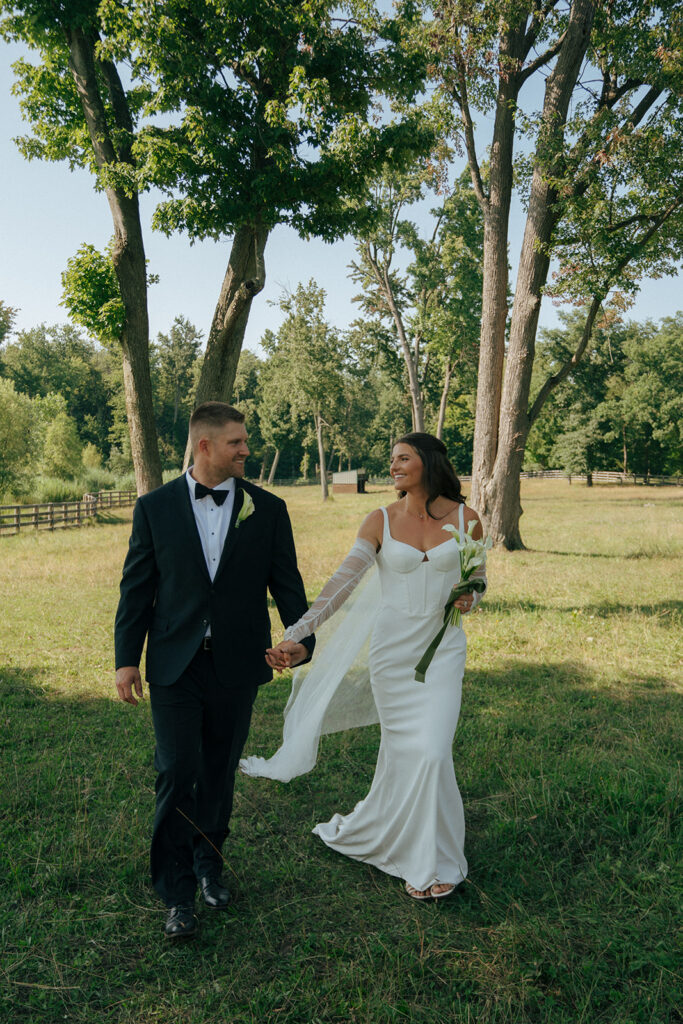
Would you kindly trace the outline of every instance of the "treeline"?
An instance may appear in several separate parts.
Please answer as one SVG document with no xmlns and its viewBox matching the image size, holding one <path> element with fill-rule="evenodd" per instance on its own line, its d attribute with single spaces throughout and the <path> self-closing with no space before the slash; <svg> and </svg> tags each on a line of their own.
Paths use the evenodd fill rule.
<svg viewBox="0 0 683 1024">
<path fill-rule="evenodd" d="M 525 468 L 560 468 L 569 473 L 589 473 L 600 468 L 644 475 L 679 475 L 683 470 L 683 311 L 672 317 L 664 318 L 658 325 L 651 321 L 637 323 L 606 317 L 593 331 L 587 352 L 548 399 L 530 433 L 526 449 Z M 570 360 L 580 341 L 585 316 L 579 311 L 561 317 L 563 328 L 542 331 L 532 382 L 532 400 L 539 394 L 542 379 L 548 379 Z"/>
<path fill-rule="evenodd" d="M 325 293 L 312 281 L 281 298 L 282 325 L 263 336 L 260 356 L 248 350 L 241 352 L 231 400 L 247 414 L 251 452 L 248 475 L 263 482 L 279 479 L 326 480 L 320 469 L 364 468 L 370 475 L 385 476 L 392 440 L 412 428 L 415 398 L 397 327 L 380 314 L 359 319 L 346 330 L 336 329 L 325 320 Z M 4 500 L 57 500 L 104 486 L 134 486 L 120 356 L 70 325 L 40 326 L 12 334 L 12 310 L 1 303 L 5 336 L 0 346 L 0 492 Z M 683 312 L 659 324 L 605 320 L 594 332 L 586 355 L 548 399 L 529 436 L 525 469 L 562 469 L 573 474 L 606 468 L 641 474 L 683 473 Z M 164 470 L 174 472 L 182 465 L 189 421 L 204 356 L 202 333 L 184 317 L 177 317 L 166 333 L 159 333 L 151 348 L 153 405 Z M 442 435 L 462 475 L 471 473 L 477 350 L 475 324 L 454 358 L 455 347 L 433 351 L 420 362 L 418 399 L 425 428 Z M 532 394 L 574 352 L 584 317 L 578 310 L 557 329 L 541 331 Z"/>
</svg>

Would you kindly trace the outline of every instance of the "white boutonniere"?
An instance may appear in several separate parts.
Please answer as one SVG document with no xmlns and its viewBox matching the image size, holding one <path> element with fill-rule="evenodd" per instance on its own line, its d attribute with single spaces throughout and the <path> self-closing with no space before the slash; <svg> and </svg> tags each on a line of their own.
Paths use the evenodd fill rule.
<svg viewBox="0 0 683 1024">
<path fill-rule="evenodd" d="M 241 523 L 245 520 L 254 512 L 255 508 L 253 500 L 250 494 L 243 490 L 243 502 L 236 519 L 235 528 L 237 529 Z"/>
</svg>

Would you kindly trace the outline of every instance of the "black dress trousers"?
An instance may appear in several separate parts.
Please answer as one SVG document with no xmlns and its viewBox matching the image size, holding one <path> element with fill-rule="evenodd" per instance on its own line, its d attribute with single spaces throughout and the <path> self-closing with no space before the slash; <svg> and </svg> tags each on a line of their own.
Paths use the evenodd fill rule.
<svg viewBox="0 0 683 1024">
<path fill-rule="evenodd" d="M 225 680 L 217 676 L 211 652 L 201 647 L 183 674 L 170 686 L 150 685 L 150 698 L 155 732 L 156 806 L 151 852 L 151 873 L 154 887 L 168 907 L 193 900 L 198 879 L 206 875 L 216 877 L 222 872 L 221 850 L 227 834 L 233 801 L 235 773 L 248 734 L 253 705 L 258 687 L 239 680 Z"/>
</svg>

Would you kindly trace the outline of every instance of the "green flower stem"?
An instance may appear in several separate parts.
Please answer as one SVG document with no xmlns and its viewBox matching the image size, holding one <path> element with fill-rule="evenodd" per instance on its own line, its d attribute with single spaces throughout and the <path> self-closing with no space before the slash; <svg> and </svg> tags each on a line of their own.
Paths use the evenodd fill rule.
<svg viewBox="0 0 683 1024">
<path fill-rule="evenodd" d="M 477 578 L 462 581 L 452 588 L 444 608 L 444 623 L 428 647 L 415 669 L 415 680 L 424 683 L 426 673 L 429 666 L 449 624 L 459 626 L 462 618 L 460 610 L 454 607 L 455 601 L 464 594 L 476 592 L 483 593 L 486 586 L 484 580 Z"/>
</svg>

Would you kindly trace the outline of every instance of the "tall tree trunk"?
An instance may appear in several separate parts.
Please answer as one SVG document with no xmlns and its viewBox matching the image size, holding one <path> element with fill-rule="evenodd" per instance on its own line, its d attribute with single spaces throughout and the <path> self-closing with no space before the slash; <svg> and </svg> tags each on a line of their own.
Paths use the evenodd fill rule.
<svg viewBox="0 0 683 1024">
<path fill-rule="evenodd" d="M 210 330 L 195 397 L 195 407 L 206 401 L 230 401 L 236 372 L 252 300 L 265 286 L 265 272 L 264 253 L 269 231 L 261 225 L 243 225 L 235 232 L 228 264 Z M 188 438 L 183 469 L 189 465 L 192 455 L 190 442 Z"/>
<path fill-rule="evenodd" d="M 318 458 L 320 469 L 320 473 L 322 500 L 325 501 L 328 497 L 328 492 L 325 451 L 324 447 L 323 428 L 324 424 L 322 416 L 317 412 L 314 417 L 318 450 Z"/>
<path fill-rule="evenodd" d="M 577 0 L 572 5 L 565 40 L 554 67 L 547 80 L 539 145 L 532 181 L 528 212 L 518 270 L 498 427 L 498 444 L 493 470 L 483 488 L 485 500 L 479 511 L 494 542 L 512 550 L 523 548 L 519 525 L 522 510 L 520 498 L 520 475 L 530 423 L 529 414 L 529 394 L 542 292 L 548 276 L 550 240 L 559 216 L 556 204 L 557 196 L 551 183 L 556 155 L 560 152 L 568 107 L 588 45 L 596 6 L 594 0 Z"/>
<path fill-rule="evenodd" d="M 143 494 L 163 483 L 153 406 L 149 354 L 149 329 L 147 303 L 147 271 L 137 193 L 129 197 L 123 190 L 106 185 L 105 189 L 114 225 L 113 263 L 126 315 L 121 340 L 123 354 L 124 386 L 132 455 L 138 493 Z M 121 162 L 133 163 L 131 152 L 133 127 L 124 92 L 115 67 L 111 62 L 97 60 L 95 53 L 98 36 L 80 28 L 66 27 L 65 32 L 70 54 L 70 66 L 82 107 L 98 170 L 102 171 Z M 115 146 L 109 127 L 99 86 L 96 63 L 105 80 L 116 121 L 117 141 Z"/>
<path fill-rule="evenodd" d="M 276 448 L 273 460 L 270 469 L 267 482 L 269 486 L 273 484 L 275 479 L 275 476 L 280 456 L 280 449 Z"/>
<path fill-rule="evenodd" d="M 444 375 L 436 431 L 436 438 L 442 439 L 446 411 L 454 363 L 450 358 L 447 359 Z"/>
<path fill-rule="evenodd" d="M 500 75 L 497 98 L 489 170 L 489 191 L 485 197 L 474 150 L 473 130 L 468 131 L 468 153 L 474 188 L 480 203 L 484 220 L 482 312 L 473 452 L 471 503 L 484 517 L 486 510 L 486 484 L 493 470 L 498 446 L 498 433 L 508 307 L 508 233 L 513 181 L 513 154 L 515 130 L 515 113 L 520 83 L 516 74 Z M 507 60 L 510 66 L 524 58 L 524 23 L 504 35 L 501 45 L 501 60 Z"/>
</svg>

